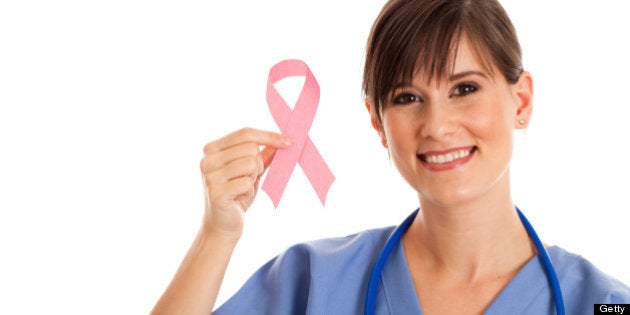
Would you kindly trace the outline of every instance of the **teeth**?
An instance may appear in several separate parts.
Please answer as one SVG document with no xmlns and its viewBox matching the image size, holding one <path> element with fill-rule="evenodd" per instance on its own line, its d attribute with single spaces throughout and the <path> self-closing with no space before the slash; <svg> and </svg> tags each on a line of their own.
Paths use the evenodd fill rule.
<svg viewBox="0 0 630 315">
<path fill-rule="evenodd" d="M 455 158 L 453 154 L 450 153 L 446 155 L 446 162 L 452 162 Z"/>
<path fill-rule="evenodd" d="M 441 155 L 427 155 L 425 156 L 425 160 L 430 163 L 441 164 L 452 162 L 452 161 L 464 158 L 470 155 L 470 151 L 466 150 L 460 150 Z"/>
</svg>

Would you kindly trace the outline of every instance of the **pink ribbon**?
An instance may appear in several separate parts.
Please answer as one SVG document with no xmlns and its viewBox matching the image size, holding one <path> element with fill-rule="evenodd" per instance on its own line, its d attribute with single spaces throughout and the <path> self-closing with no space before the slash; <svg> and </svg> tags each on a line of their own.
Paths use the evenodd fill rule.
<svg viewBox="0 0 630 315">
<path fill-rule="evenodd" d="M 262 188 L 270 197 L 276 209 L 296 164 L 299 163 L 322 203 L 325 204 L 325 200 L 330 187 L 335 178 L 308 135 L 311 126 L 318 106 L 320 95 L 320 89 L 318 84 L 307 64 L 300 60 L 284 60 L 273 66 L 270 70 L 267 83 L 267 102 L 272 115 L 277 124 L 283 133 L 291 138 L 292 144 L 289 148 L 279 149 L 271 163 Z M 274 83 L 291 76 L 305 76 L 305 81 L 302 90 L 293 110 L 287 104 L 274 87 Z"/>
</svg>

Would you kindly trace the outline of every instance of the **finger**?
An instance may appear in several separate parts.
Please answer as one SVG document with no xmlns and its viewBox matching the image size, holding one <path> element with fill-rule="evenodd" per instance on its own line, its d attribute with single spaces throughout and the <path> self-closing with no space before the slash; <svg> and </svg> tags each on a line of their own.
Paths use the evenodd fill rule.
<svg viewBox="0 0 630 315">
<path fill-rule="evenodd" d="M 255 129 L 253 128 L 243 128 L 224 137 L 209 143 L 204 148 L 204 154 L 207 155 L 214 152 L 221 151 L 238 144 L 246 142 L 252 142 L 261 145 L 276 147 L 286 147 L 290 145 L 290 139 L 284 135 L 273 132 Z"/>
<path fill-rule="evenodd" d="M 206 181 L 210 184 L 213 183 L 224 183 L 236 178 L 245 177 L 249 177 L 253 179 L 256 179 L 261 171 L 262 163 L 262 159 L 260 155 L 255 156 L 248 156 L 230 162 L 223 167 L 209 173 L 205 174 Z"/>
<path fill-rule="evenodd" d="M 248 195 L 250 191 L 252 191 L 254 187 L 254 181 L 249 177 L 242 177 L 231 180 L 225 183 L 217 184 L 208 190 L 210 203 L 213 205 L 217 205 L 221 208 L 229 208 L 230 204 L 234 203 L 237 197 Z M 243 207 L 243 211 L 247 208 Z"/>
<path fill-rule="evenodd" d="M 242 194 L 238 195 L 234 200 L 241 205 L 242 209 L 246 210 L 247 209 L 248 209 L 251 204 L 252 203 L 256 193 L 256 190 L 255 185 L 251 185 L 247 191 Z"/>
<path fill-rule="evenodd" d="M 242 143 L 229 148 L 223 151 L 215 152 L 205 156 L 201 161 L 200 166 L 202 173 L 207 173 L 222 167 L 232 161 L 249 156 L 256 156 L 260 154 L 259 147 L 256 143 Z"/>
</svg>

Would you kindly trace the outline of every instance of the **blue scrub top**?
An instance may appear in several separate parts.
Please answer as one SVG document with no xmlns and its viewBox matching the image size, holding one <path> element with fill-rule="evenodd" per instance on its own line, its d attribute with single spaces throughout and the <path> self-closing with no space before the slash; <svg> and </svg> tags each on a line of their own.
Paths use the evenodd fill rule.
<svg viewBox="0 0 630 315">
<path fill-rule="evenodd" d="M 266 264 L 254 274 L 236 294 L 212 314 L 363 314 L 366 290 L 372 268 L 394 227 L 370 230 L 349 237 L 320 240 L 296 245 Z M 593 305 L 608 303 L 630 304 L 630 288 L 600 271 L 587 260 L 553 245 L 547 249 L 558 275 L 562 290 L 567 314 L 593 314 Z M 556 314 L 552 293 L 542 266 L 538 258 L 534 256 L 520 271 L 502 291 L 484 314 Z M 401 243 L 393 251 L 384 267 L 376 301 L 376 314 L 422 314 Z"/>
</svg>

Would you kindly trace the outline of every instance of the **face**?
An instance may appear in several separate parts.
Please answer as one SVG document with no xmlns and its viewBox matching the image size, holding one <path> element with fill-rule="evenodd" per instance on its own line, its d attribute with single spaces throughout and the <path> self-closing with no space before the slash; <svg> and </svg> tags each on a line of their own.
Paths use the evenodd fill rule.
<svg viewBox="0 0 630 315">
<path fill-rule="evenodd" d="M 525 128 L 531 114 L 532 83 L 530 75 L 524 72 L 516 84 L 509 84 L 497 69 L 485 70 L 464 38 L 459 45 L 452 73 L 439 81 L 425 82 L 422 75 L 417 75 L 409 85 L 397 88 L 390 94 L 382 111 L 380 124 L 372 109 L 372 123 L 379 133 L 384 146 L 388 147 L 392 159 L 406 181 L 417 191 L 423 208 L 431 204 L 443 207 L 456 206 L 484 198 L 509 197 L 509 182 L 508 167 L 512 150 L 514 128 Z M 518 122 L 524 120 L 524 125 Z"/>
</svg>

